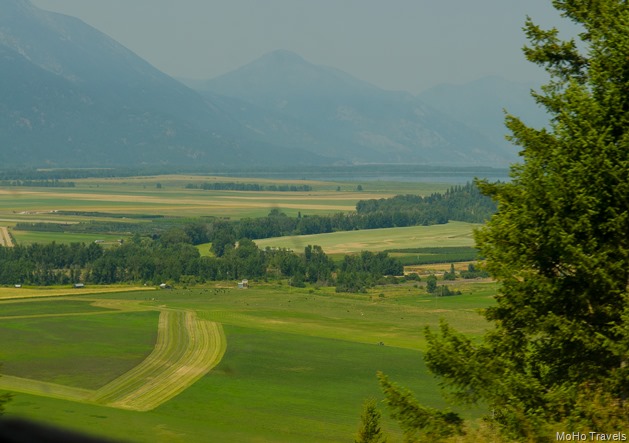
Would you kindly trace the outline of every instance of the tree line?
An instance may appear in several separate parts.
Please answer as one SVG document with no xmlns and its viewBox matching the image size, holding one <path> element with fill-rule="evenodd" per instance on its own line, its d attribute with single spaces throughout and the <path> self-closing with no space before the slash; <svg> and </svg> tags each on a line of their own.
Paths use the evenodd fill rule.
<svg viewBox="0 0 629 443">
<path fill-rule="evenodd" d="M 291 185 L 285 184 L 275 185 L 265 185 L 254 183 L 222 182 L 205 182 L 200 184 L 194 183 L 190 183 L 185 186 L 186 189 L 218 190 L 237 191 L 259 191 L 282 192 L 307 192 L 312 191 L 312 186 L 308 185 Z"/>
<path fill-rule="evenodd" d="M 365 251 L 356 257 L 347 256 L 339 267 L 319 246 L 307 246 L 302 255 L 283 248 L 268 248 L 261 250 L 252 240 L 245 238 L 226 246 L 221 257 L 201 256 L 197 248 L 187 242 L 181 242 L 177 235 L 168 235 L 156 240 L 135 235 L 132 240 L 112 248 L 104 248 L 97 243 L 47 244 L 34 244 L 10 248 L 0 247 L 0 284 L 18 284 L 43 285 L 66 284 L 82 282 L 95 284 L 136 283 L 158 284 L 162 282 L 186 283 L 245 279 L 288 279 L 293 286 L 302 286 L 306 283 L 325 285 L 334 285 L 341 281 L 340 291 L 357 292 L 377 283 L 384 275 L 402 275 L 403 266 L 385 253 L 373 253 Z M 361 286 L 346 283 L 360 279 Z"/>
<path fill-rule="evenodd" d="M 482 194 L 476 185 L 472 183 L 450 187 L 445 193 L 434 193 L 425 197 L 414 195 L 400 195 L 390 198 L 363 200 L 359 201 L 356 206 L 356 211 L 358 215 L 379 214 L 385 219 L 389 218 L 391 226 L 406 226 L 423 224 L 427 213 L 432 214 L 432 218 L 443 220 L 453 220 L 474 223 L 483 223 L 493 215 L 497 209 L 496 203 L 489 197 Z"/>
<path fill-rule="evenodd" d="M 69 181 L 61 181 L 58 179 L 48 179 L 44 180 L 0 180 L 0 186 L 13 187 L 71 187 L 75 187 L 75 182 Z"/>
</svg>

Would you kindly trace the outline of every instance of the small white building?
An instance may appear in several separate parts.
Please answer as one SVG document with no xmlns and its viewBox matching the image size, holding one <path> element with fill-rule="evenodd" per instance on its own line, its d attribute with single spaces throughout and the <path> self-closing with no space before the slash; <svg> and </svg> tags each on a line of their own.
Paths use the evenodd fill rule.
<svg viewBox="0 0 629 443">
<path fill-rule="evenodd" d="M 244 279 L 240 282 L 238 282 L 238 288 L 240 289 L 244 289 L 248 288 L 248 280 Z"/>
</svg>

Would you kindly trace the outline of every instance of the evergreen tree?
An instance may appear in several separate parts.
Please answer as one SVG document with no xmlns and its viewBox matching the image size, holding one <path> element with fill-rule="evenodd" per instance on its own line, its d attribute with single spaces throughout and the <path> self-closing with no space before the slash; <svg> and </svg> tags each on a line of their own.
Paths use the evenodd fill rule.
<svg viewBox="0 0 629 443">
<path fill-rule="evenodd" d="M 361 423 L 355 443 L 385 443 L 386 439 L 383 434 L 380 427 L 380 422 L 381 414 L 377 408 L 376 400 L 370 399 L 363 404 L 363 409 L 361 417 Z"/>
<path fill-rule="evenodd" d="M 461 403 L 484 404 L 492 411 L 493 423 L 509 438 L 530 441 L 555 441 L 553 430 L 577 431 L 583 429 L 602 432 L 629 421 L 629 295 L 627 289 L 629 275 L 629 6 L 625 0 L 555 0 L 552 5 L 581 28 L 578 40 L 562 41 L 556 29 L 543 30 L 528 19 L 525 28 L 530 44 L 524 51 L 529 60 L 545 67 L 552 79 L 535 98 L 552 116 L 548 128 L 532 129 L 513 115 L 506 118 L 512 141 L 522 148 L 523 163 L 512 167 L 510 183 L 496 184 L 481 183 L 481 189 L 498 202 L 498 212 L 475 237 L 487 263 L 487 269 L 502 283 L 495 305 L 483 313 L 494 325 L 479 345 L 442 323 L 440 334 L 428 333 L 429 349 L 426 359 L 429 368 L 442 379 L 442 383 Z"/>
<path fill-rule="evenodd" d="M 437 277 L 432 274 L 427 277 L 426 282 L 426 289 L 428 293 L 432 293 L 436 292 L 437 288 Z"/>
</svg>

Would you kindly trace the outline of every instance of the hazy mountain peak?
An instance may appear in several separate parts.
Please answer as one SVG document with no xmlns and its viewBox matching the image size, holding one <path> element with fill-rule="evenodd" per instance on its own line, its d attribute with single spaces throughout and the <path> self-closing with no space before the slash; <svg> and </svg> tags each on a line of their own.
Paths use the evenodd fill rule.
<svg viewBox="0 0 629 443">
<path fill-rule="evenodd" d="M 253 97 L 258 104 L 258 100 L 276 103 L 290 101 L 306 96 L 313 97 L 350 96 L 368 94 L 377 94 L 382 91 L 378 88 L 337 69 L 312 63 L 295 53 L 287 50 L 274 50 L 235 70 L 205 82 L 201 89 L 223 95 L 249 100 Z"/>
<path fill-rule="evenodd" d="M 0 0 L 0 58 L 3 62 L 0 80 L 0 156 L 7 164 L 22 165 L 63 164 L 67 166 L 141 164 L 188 164 L 210 159 L 215 165 L 221 162 L 235 164 L 243 158 L 261 160 L 273 158 L 274 147 L 268 147 L 266 154 L 257 154 L 258 147 L 248 141 L 246 132 L 219 109 L 196 93 L 164 74 L 111 38 L 76 18 L 39 9 L 26 0 Z M 283 150 L 276 156 L 282 159 L 294 158 L 299 156 Z M 317 162 L 318 158 L 313 154 L 303 156 Z"/>
<path fill-rule="evenodd" d="M 282 49 L 278 49 L 265 54 L 258 59 L 262 61 L 262 60 L 273 63 L 307 63 L 305 59 L 298 54 L 294 52 L 288 50 Z"/>
</svg>

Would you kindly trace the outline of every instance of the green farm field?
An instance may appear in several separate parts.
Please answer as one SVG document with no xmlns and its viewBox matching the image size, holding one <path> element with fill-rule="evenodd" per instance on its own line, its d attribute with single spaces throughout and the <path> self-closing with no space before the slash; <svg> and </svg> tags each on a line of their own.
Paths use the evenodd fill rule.
<svg viewBox="0 0 629 443">
<path fill-rule="evenodd" d="M 23 231 L 19 230 L 11 230 L 13 236 L 18 244 L 23 245 L 38 243 L 48 243 L 55 242 L 60 244 L 79 243 L 91 243 L 97 241 L 104 241 L 104 246 L 118 242 L 118 240 L 127 238 L 125 236 L 106 234 L 102 234 L 51 232 Z"/>
<path fill-rule="evenodd" d="M 74 188 L 14 187 L 0 187 L 0 224 L 11 225 L 19 221 L 78 222 L 84 217 L 58 214 L 54 211 L 95 211 L 109 213 L 140 214 L 156 214 L 164 216 L 182 216 L 187 217 L 210 216 L 235 218 L 267 216 L 271 209 L 277 208 L 289 215 L 295 216 L 300 212 L 304 214 L 325 214 L 353 210 L 357 201 L 362 199 L 383 198 L 402 193 L 428 195 L 434 192 L 443 192 L 448 188 L 448 184 L 373 182 L 363 184 L 363 192 L 356 192 L 356 184 L 343 182 L 322 182 L 299 180 L 277 180 L 198 176 L 173 175 L 150 177 L 134 177 L 115 179 L 76 179 Z M 184 188 L 188 184 L 201 184 L 207 182 L 254 183 L 264 185 L 310 185 L 313 191 L 303 192 L 231 191 L 219 191 Z M 96 220 L 107 220 L 107 216 L 89 219 Z"/>
<path fill-rule="evenodd" d="M 367 182 L 362 184 L 363 191 L 357 192 L 357 183 L 298 180 L 274 180 L 259 178 L 239 178 L 192 175 L 167 175 L 163 176 L 86 179 L 74 179 L 75 187 L 67 188 L 23 187 L 0 186 L 0 227 L 7 227 L 17 244 L 48 243 L 89 243 L 101 240 L 107 245 L 127 237 L 123 234 L 27 231 L 14 229 L 18 222 L 78 223 L 90 221 L 124 223 L 152 223 L 150 217 L 173 217 L 183 219 L 207 216 L 234 219 L 266 216 L 272 209 L 278 209 L 290 216 L 325 214 L 353 211 L 358 200 L 387 198 L 399 194 L 427 195 L 445 191 L 450 185 L 437 183 L 392 182 Z M 436 227 L 433 235 L 425 229 L 379 230 L 332 234 L 328 237 L 308 236 L 301 238 L 292 237 L 276 240 L 264 240 L 261 245 L 283 246 L 298 250 L 309 244 L 325 243 L 331 254 L 366 249 L 378 250 L 419 244 L 415 241 L 421 237 L 421 245 L 440 245 L 443 240 L 447 245 L 465 246 L 471 243 L 471 229 L 465 223 L 445 229 Z M 186 185 L 196 185 L 215 182 L 240 183 L 255 183 L 263 186 L 276 185 L 309 185 L 313 190 L 306 192 L 230 191 L 186 189 Z M 210 245 L 200 245 L 201 254 L 206 255 Z"/>
<path fill-rule="evenodd" d="M 391 249 L 430 247 L 474 246 L 473 230 L 481 225 L 462 222 L 450 222 L 442 225 L 420 226 L 351 231 L 299 236 L 291 236 L 256 240 L 256 244 L 262 249 L 269 247 L 289 248 L 300 252 L 306 245 L 320 245 L 327 254 L 343 254 L 359 252 L 363 250 L 380 251 Z"/>
<path fill-rule="evenodd" d="M 484 282 L 454 282 L 462 296 L 435 298 L 426 294 L 420 283 L 380 287 L 360 295 L 336 294 L 332 288 L 292 288 L 282 285 L 256 284 L 246 290 L 230 289 L 227 281 L 219 287 L 78 295 L 3 301 L 0 305 L 0 360 L 4 362 L 0 388 L 15 392 L 15 397 L 7 406 L 8 413 L 127 441 L 148 442 L 260 441 L 265 442 L 332 442 L 351 441 L 357 428 L 362 402 L 369 397 L 382 398 L 374 373 L 381 369 L 395 381 L 413 389 L 424 403 L 438 407 L 445 406 L 433 377 L 426 373 L 422 360 L 424 326 L 436 327 L 442 318 L 469 335 L 479 337 L 487 327 L 477 311 L 492 304 L 496 284 Z M 164 368 L 200 368 L 183 383 L 174 379 Z M 393 442 L 402 440 L 398 426 L 383 413 L 383 426 Z M 163 376 L 162 396 L 141 389 Z M 476 416 L 478 411 L 466 411 L 467 416 Z M 154 361 L 171 362 L 154 366 Z"/>
</svg>

